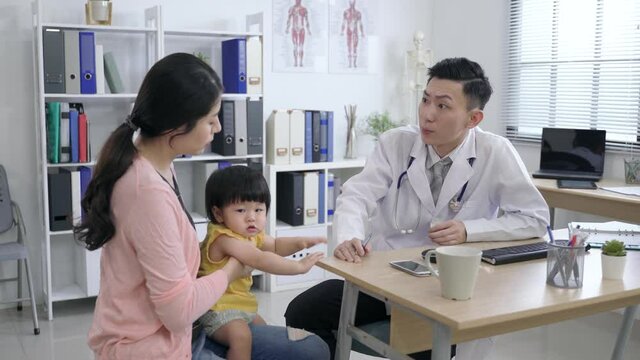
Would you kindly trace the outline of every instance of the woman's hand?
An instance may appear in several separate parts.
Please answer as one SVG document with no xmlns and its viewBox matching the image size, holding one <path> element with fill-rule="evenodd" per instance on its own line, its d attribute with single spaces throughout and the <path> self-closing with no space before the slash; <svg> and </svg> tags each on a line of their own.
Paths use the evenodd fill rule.
<svg viewBox="0 0 640 360">
<path fill-rule="evenodd" d="M 250 266 L 246 266 L 241 263 L 236 259 L 230 256 L 228 262 L 223 266 L 222 270 L 226 272 L 228 277 L 228 282 L 230 283 L 235 280 L 241 277 L 249 276 L 253 270 Z"/>
<path fill-rule="evenodd" d="M 367 255 L 371 250 L 371 244 L 369 243 L 363 247 L 362 244 L 362 240 L 357 238 L 353 238 L 353 239 L 345 241 L 338 245 L 334 251 L 334 256 L 341 260 L 349 262 L 359 263 L 363 260 L 361 258 Z"/>
</svg>

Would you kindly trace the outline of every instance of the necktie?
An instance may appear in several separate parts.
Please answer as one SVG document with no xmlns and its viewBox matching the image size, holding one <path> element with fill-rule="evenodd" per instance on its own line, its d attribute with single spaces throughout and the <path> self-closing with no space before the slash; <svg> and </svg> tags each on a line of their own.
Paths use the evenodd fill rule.
<svg viewBox="0 0 640 360">
<path fill-rule="evenodd" d="M 430 188 L 432 193 L 434 204 L 437 204 L 438 199 L 442 186 L 445 177 L 451 165 L 452 161 L 449 157 L 442 159 L 433 165 L 431 169 L 433 175 L 432 180 L 430 184 Z"/>
</svg>

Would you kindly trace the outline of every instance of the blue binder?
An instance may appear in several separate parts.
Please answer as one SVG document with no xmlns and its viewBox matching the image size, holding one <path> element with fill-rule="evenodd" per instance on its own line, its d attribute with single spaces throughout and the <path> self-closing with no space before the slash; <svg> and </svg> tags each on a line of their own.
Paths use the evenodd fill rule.
<svg viewBox="0 0 640 360">
<path fill-rule="evenodd" d="M 246 39 L 235 39 L 227 40 L 222 42 L 222 71 L 223 83 L 226 93 L 246 93 Z"/>
<path fill-rule="evenodd" d="M 329 162 L 333 162 L 334 157 L 334 153 L 333 149 L 334 145 L 334 134 L 333 136 L 334 130 L 334 126 L 333 111 L 329 111 L 328 113 L 327 111 L 327 161 Z"/>
<path fill-rule="evenodd" d="M 93 32 L 79 32 L 79 43 L 80 65 L 80 72 L 81 76 L 80 81 L 80 90 L 82 94 L 96 94 L 97 85 L 96 87 L 95 45 L 95 37 Z"/>
<path fill-rule="evenodd" d="M 78 113 L 77 109 L 70 108 L 69 112 L 70 132 L 71 161 L 73 163 L 79 163 L 79 128 Z"/>
</svg>

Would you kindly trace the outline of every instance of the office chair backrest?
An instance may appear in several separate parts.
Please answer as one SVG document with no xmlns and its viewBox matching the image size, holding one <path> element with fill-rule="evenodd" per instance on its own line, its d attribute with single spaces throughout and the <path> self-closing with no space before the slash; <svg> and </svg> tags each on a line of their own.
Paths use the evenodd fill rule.
<svg viewBox="0 0 640 360">
<path fill-rule="evenodd" d="M 0 233 L 7 231 L 13 226 L 14 222 L 11 201 L 7 176 L 4 167 L 0 164 Z"/>
</svg>

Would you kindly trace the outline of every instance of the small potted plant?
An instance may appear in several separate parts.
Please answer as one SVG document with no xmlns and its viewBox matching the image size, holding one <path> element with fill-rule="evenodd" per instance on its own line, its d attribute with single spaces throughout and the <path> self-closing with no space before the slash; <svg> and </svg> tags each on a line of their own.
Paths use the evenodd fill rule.
<svg viewBox="0 0 640 360">
<path fill-rule="evenodd" d="M 618 280 L 623 278 L 626 259 L 626 252 L 624 242 L 617 240 L 609 240 L 603 245 L 601 258 L 602 262 L 602 274 L 603 278 L 608 279 Z"/>
<path fill-rule="evenodd" d="M 381 113 L 375 112 L 369 115 L 366 119 L 364 124 L 362 125 L 361 130 L 362 133 L 373 136 L 375 140 L 383 133 L 390 129 L 404 125 L 404 122 L 394 122 L 387 111 Z"/>
</svg>

